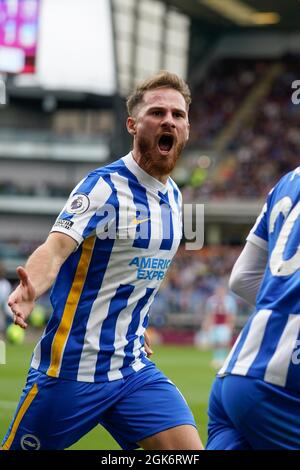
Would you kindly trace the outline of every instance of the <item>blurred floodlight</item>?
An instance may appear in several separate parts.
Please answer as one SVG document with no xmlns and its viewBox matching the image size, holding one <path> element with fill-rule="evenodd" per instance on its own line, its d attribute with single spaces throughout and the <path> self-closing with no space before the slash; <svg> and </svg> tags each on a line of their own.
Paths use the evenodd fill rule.
<svg viewBox="0 0 300 470">
<path fill-rule="evenodd" d="M 25 54 L 23 50 L 19 48 L 7 47 L 0 47 L 0 71 L 4 71 L 8 73 L 19 73 L 23 70 L 25 62 Z"/>
<path fill-rule="evenodd" d="M 259 26 L 271 24 L 275 24 L 280 22 L 280 14 L 273 12 L 260 12 L 254 8 L 246 4 L 239 0 L 197 0 L 202 4 L 211 9 L 233 22 L 241 26 Z"/>
</svg>

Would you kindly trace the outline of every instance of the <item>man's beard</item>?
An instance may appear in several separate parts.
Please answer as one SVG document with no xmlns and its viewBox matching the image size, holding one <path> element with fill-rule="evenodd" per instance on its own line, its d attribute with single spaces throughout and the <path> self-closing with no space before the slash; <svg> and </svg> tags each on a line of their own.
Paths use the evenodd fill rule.
<svg viewBox="0 0 300 470">
<path fill-rule="evenodd" d="M 137 142 L 137 146 L 141 157 L 141 161 L 143 169 L 150 174 L 153 172 L 163 175 L 168 175 L 172 172 L 181 153 L 185 145 L 184 143 L 177 143 L 173 144 L 172 153 L 166 156 L 160 154 L 157 148 L 157 144 L 151 147 L 151 142 L 145 137 L 140 137 Z"/>
</svg>

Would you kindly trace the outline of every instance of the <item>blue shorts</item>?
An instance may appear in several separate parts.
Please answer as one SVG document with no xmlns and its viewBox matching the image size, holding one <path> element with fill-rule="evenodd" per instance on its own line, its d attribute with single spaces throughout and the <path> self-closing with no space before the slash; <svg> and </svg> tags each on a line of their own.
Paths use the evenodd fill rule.
<svg viewBox="0 0 300 470">
<path fill-rule="evenodd" d="M 300 394 L 285 389 L 254 378 L 230 375 L 223 378 L 217 378 L 213 384 L 209 404 L 209 417 L 207 450 L 284 450 L 300 450 Z"/>
<path fill-rule="evenodd" d="M 137 443 L 144 439 L 162 431 L 180 425 L 189 424 L 195 426 L 194 418 L 184 398 L 174 384 L 152 364 L 126 378 L 106 383 L 88 383 L 52 378 L 34 369 L 30 369 L 26 385 L 20 400 L 15 416 L 5 437 L 2 444 L 3 450 L 24 450 L 53 449 L 58 450 L 68 448 L 96 426 L 100 424 L 106 428 L 123 449 L 133 449 L 139 447 Z"/>
</svg>

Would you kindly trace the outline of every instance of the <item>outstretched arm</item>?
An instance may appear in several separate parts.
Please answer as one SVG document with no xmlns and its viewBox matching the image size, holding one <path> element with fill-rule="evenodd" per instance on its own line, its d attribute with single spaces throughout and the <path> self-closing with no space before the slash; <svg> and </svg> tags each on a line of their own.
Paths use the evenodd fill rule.
<svg viewBox="0 0 300 470">
<path fill-rule="evenodd" d="M 45 243 L 38 247 L 29 258 L 25 267 L 17 267 L 17 272 L 20 282 L 17 288 L 13 291 L 8 300 L 8 304 L 12 311 L 14 316 L 14 322 L 23 328 L 27 328 L 26 320 L 34 308 L 35 300 L 48 290 L 52 285 L 57 275 L 62 264 L 75 249 L 77 245 L 76 241 L 64 233 L 53 232 L 48 237 Z"/>
</svg>

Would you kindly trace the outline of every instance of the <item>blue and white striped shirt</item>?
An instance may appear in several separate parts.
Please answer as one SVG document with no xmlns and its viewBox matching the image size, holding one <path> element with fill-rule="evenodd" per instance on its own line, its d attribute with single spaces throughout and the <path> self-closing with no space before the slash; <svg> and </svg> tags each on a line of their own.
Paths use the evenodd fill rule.
<svg viewBox="0 0 300 470">
<path fill-rule="evenodd" d="M 93 171 L 76 186 L 52 229 L 69 235 L 78 242 L 79 247 L 62 265 L 51 293 L 53 312 L 43 335 L 35 349 L 31 366 L 51 376 L 89 382 L 111 381 L 125 377 L 149 364 L 144 349 L 144 332 L 148 322 L 148 311 L 182 238 L 181 196 L 176 184 L 169 178 L 167 184 L 163 184 L 142 170 L 130 154 L 105 167 Z"/>
<path fill-rule="evenodd" d="M 249 319 L 220 371 L 219 375 L 233 374 L 256 377 L 270 383 L 300 392 L 300 243 L 300 166 L 293 171 L 284 176 L 270 193 L 263 209 L 247 239 L 262 248 L 268 251 L 268 261 L 264 276 L 256 299 L 256 311 Z"/>
</svg>

